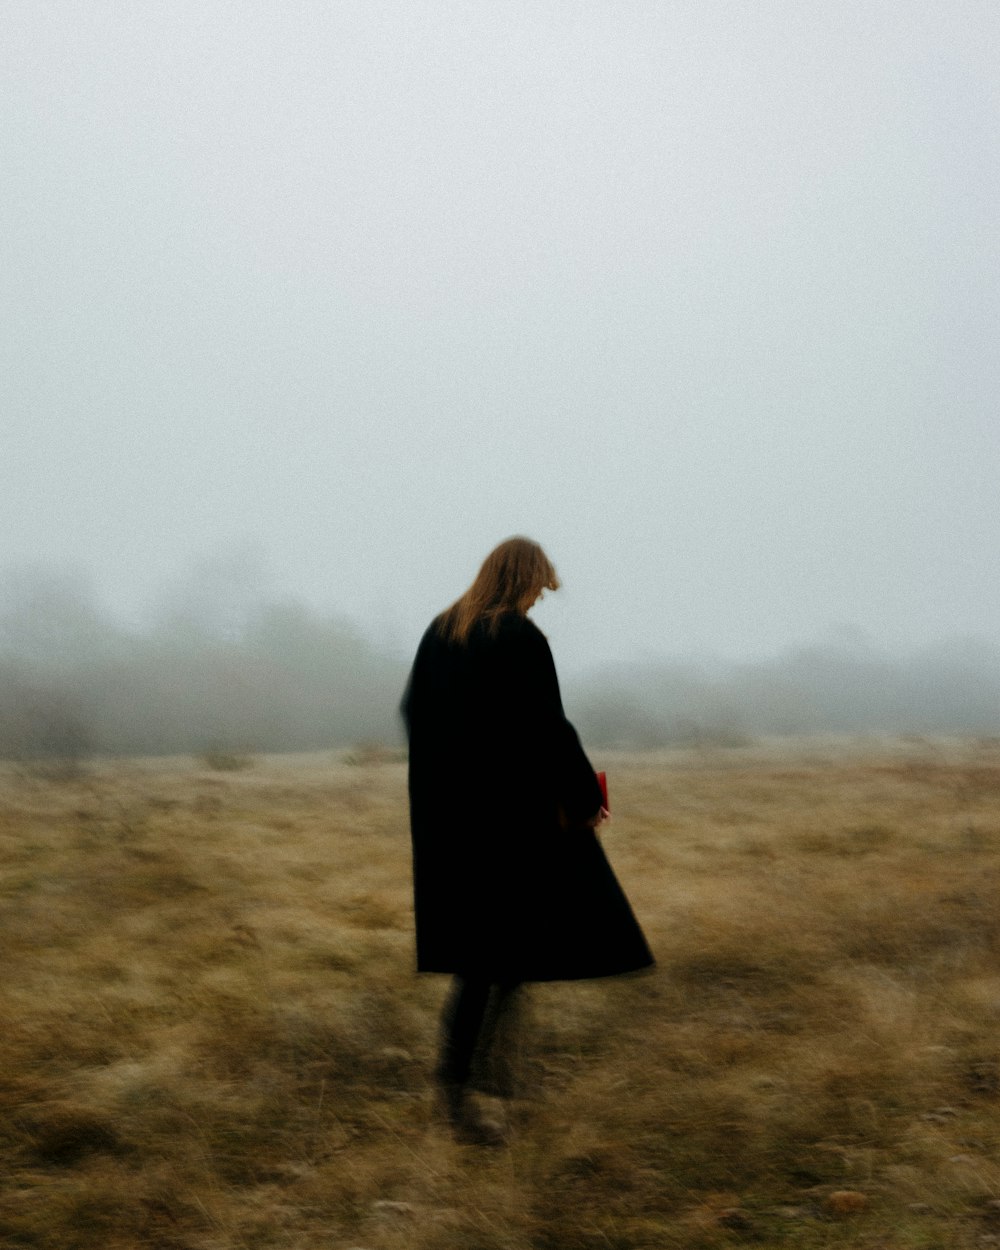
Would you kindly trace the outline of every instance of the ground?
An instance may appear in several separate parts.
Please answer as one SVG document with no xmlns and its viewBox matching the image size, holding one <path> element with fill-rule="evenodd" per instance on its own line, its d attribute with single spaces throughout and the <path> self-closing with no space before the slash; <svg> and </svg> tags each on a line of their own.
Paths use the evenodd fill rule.
<svg viewBox="0 0 1000 1250">
<path fill-rule="evenodd" d="M 1 1246 L 62 1250 L 258 1250 L 666 1250 L 708 1250 L 728 1246 L 949 1250 L 1000 1244 L 1000 741 L 816 739 L 596 758 L 608 772 L 614 818 L 603 841 L 659 960 L 652 973 L 619 980 L 534 987 L 522 1084 L 510 1145 L 496 1150 L 455 1144 L 434 1117 L 428 1080 L 444 980 L 414 975 L 404 763 L 385 750 L 286 757 L 95 761 L 76 776 L 20 765 L 0 777 L 0 949 L 4 1029 L 0 1038 Z"/>
</svg>

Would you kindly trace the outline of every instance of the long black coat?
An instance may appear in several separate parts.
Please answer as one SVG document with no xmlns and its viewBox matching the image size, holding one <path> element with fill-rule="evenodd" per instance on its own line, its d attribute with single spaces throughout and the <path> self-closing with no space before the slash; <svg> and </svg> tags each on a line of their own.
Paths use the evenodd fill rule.
<svg viewBox="0 0 1000 1250">
<path fill-rule="evenodd" d="M 545 637 L 527 617 L 511 612 L 501 618 L 494 633 L 480 622 L 464 646 L 445 641 L 433 624 L 421 640 L 402 707 L 409 735 L 409 786 L 413 851 L 418 970 L 488 976 L 494 980 L 554 980 L 596 977 L 636 970 L 654 961 L 597 838 L 585 823 L 599 811 L 601 796 L 594 772 L 563 710 L 553 660 Z"/>
</svg>

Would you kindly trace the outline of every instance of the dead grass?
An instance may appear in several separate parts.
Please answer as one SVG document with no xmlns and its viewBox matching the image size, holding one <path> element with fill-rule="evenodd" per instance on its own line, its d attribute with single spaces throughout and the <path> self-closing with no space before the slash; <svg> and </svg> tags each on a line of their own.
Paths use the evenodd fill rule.
<svg viewBox="0 0 1000 1250">
<path fill-rule="evenodd" d="M 0 781 L 0 947 L 4 1028 L 0 1035 L 0 1245 L 41 1250 L 241 1250 L 268 1246 L 289 1250 L 716 1250 L 728 1246 L 948 1250 L 1000 1244 L 1000 746 L 998 742 L 808 742 L 601 759 L 612 777 L 615 817 L 606 844 L 661 962 L 650 976 L 536 988 L 518 1127 L 510 1148 L 492 1152 L 452 1144 L 432 1118 L 427 1079 L 443 982 L 413 975 L 404 767 L 397 758 L 279 757 L 223 773 L 182 761 L 126 762 L 59 779 L 10 770 Z"/>
</svg>

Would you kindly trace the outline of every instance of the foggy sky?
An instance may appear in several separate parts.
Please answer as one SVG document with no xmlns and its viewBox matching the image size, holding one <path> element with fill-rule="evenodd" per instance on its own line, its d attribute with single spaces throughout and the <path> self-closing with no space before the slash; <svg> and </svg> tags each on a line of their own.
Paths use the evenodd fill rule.
<svg viewBox="0 0 1000 1250">
<path fill-rule="evenodd" d="M 138 613 L 196 565 L 351 616 L 381 641 L 409 652 L 429 618 L 464 589 L 489 547 L 512 532 L 536 536 L 557 564 L 566 588 L 537 610 L 562 666 L 685 653 L 764 655 L 798 640 L 859 636 L 896 649 L 972 633 L 1000 640 L 998 480 L 1000 11 L 994 2 L 735 0 L 326 0 L 167 0 L 154 6 L 95 0 L 7 0 L 0 60 L 4 86 L 0 195 L 0 569 L 55 561 L 82 570 L 123 613 Z"/>
</svg>

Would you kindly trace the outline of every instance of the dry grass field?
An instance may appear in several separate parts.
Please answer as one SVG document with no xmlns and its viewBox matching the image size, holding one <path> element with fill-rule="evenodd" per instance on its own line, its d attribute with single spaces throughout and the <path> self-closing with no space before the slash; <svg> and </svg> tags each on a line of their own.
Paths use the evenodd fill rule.
<svg viewBox="0 0 1000 1250">
<path fill-rule="evenodd" d="M 0 958 L 2 962 L 0 1246 L 43 1250 L 350 1250 L 712 1250 L 730 1246 L 949 1250 L 1000 1244 L 1000 742 L 871 740 L 788 743 L 599 759 L 609 773 L 615 817 L 603 840 L 660 961 L 652 974 L 614 981 L 534 987 L 524 1089 L 510 1146 L 494 1150 L 455 1144 L 434 1120 L 427 1077 L 444 980 L 413 975 L 404 765 L 370 755 L 269 757 L 234 771 L 188 759 L 97 764 L 75 780 L 10 769 L 0 778 Z"/>
</svg>

